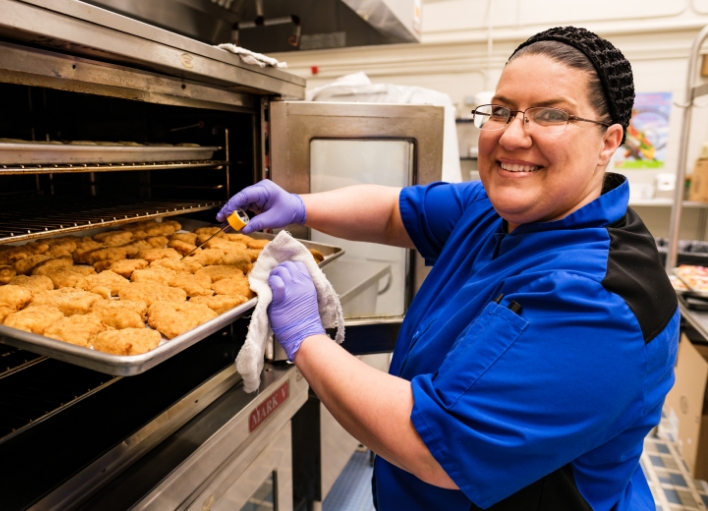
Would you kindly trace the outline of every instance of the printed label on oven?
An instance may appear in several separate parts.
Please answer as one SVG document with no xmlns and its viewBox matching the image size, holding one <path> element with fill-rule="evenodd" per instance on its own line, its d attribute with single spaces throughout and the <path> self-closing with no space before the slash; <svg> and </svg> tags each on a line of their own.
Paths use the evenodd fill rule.
<svg viewBox="0 0 708 511">
<path fill-rule="evenodd" d="M 253 431 L 271 415 L 282 403 L 288 399 L 289 395 L 289 382 L 286 382 L 272 394 L 252 412 L 249 418 L 249 432 Z"/>
</svg>

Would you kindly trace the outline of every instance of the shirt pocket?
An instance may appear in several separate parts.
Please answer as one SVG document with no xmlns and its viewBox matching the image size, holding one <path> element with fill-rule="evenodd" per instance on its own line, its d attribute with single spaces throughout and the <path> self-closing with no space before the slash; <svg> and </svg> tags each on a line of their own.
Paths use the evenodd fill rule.
<svg viewBox="0 0 708 511">
<path fill-rule="evenodd" d="M 510 348 L 528 326 L 528 322 L 522 317 L 505 306 L 490 302 L 485 308 L 472 325 L 461 338 L 457 340 L 434 377 L 433 383 L 440 397 L 449 409 L 454 407 L 458 399 L 470 389 Z"/>
</svg>

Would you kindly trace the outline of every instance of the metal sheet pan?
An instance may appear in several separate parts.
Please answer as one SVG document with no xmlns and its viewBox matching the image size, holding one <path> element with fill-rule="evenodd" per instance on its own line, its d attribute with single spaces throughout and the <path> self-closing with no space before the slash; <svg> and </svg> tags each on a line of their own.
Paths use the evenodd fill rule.
<svg viewBox="0 0 708 511">
<path fill-rule="evenodd" d="M 173 146 L 149 146 L 115 145 L 93 145 L 51 144 L 39 142 L 13 143 L 1 142 L 0 147 L 0 165 L 25 164 L 72 164 L 95 163 L 131 163 L 166 162 L 200 160 L 208 160 L 222 147 L 212 146 L 195 147 Z"/>
<path fill-rule="evenodd" d="M 250 312 L 256 306 L 257 298 L 253 299 L 193 329 L 166 342 L 148 353 L 131 356 L 118 356 L 77 346 L 58 340 L 0 325 L 0 342 L 59 360 L 111 375 L 128 376 L 140 374 L 157 365 L 219 330 Z M 301 240 L 306 247 L 320 251 L 326 258 L 318 265 L 322 268 L 344 254 L 344 249 L 328 245 Z M 273 239 L 274 235 L 255 233 L 251 236 L 258 239 Z"/>
<path fill-rule="evenodd" d="M 695 288 L 690 284 L 689 280 L 678 273 L 678 268 L 674 268 L 673 273 L 677 278 L 683 282 L 688 289 L 688 292 L 694 295 L 706 298 L 708 298 L 708 291 L 703 291 Z M 677 290 L 677 294 L 681 294 L 687 292 L 685 291 L 681 292 L 680 290 Z"/>
</svg>

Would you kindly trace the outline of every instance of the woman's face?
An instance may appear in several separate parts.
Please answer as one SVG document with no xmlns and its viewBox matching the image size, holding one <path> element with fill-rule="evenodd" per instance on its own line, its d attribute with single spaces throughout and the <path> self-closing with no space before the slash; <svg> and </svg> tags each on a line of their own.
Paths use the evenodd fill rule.
<svg viewBox="0 0 708 511">
<path fill-rule="evenodd" d="M 586 122 L 571 122 L 561 135 L 545 134 L 542 127 L 532 125 L 530 131 L 523 126 L 522 114 L 517 114 L 503 130 L 481 131 L 479 139 L 479 173 L 486 191 L 496 211 L 508 222 L 510 231 L 520 224 L 561 219 L 599 197 L 606 165 L 621 142 L 622 130 L 620 125 L 614 125 L 603 132 L 600 126 Z M 593 110 L 588 98 L 588 73 L 539 55 L 519 57 L 507 65 L 501 77 L 492 102 L 516 110 L 524 110 L 533 106 L 550 106 L 560 108 L 571 114 L 585 119 L 598 120 L 598 113 Z"/>
</svg>

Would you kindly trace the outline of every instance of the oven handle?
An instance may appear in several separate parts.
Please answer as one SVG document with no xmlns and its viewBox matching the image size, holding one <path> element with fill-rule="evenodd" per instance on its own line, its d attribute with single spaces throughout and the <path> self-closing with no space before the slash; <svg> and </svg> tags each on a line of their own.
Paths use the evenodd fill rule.
<svg viewBox="0 0 708 511">
<path fill-rule="evenodd" d="M 388 353 L 392 352 L 395 346 L 397 337 L 400 331 L 404 316 L 359 319 L 349 319 L 345 321 L 346 334 L 345 335 L 345 341 L 341 344 L 347 351 L 354 355 L 360 355 L 384 353 Z M 327 333 L 333 334 L 334 328 L 332 331 Z"/>
</svg>

